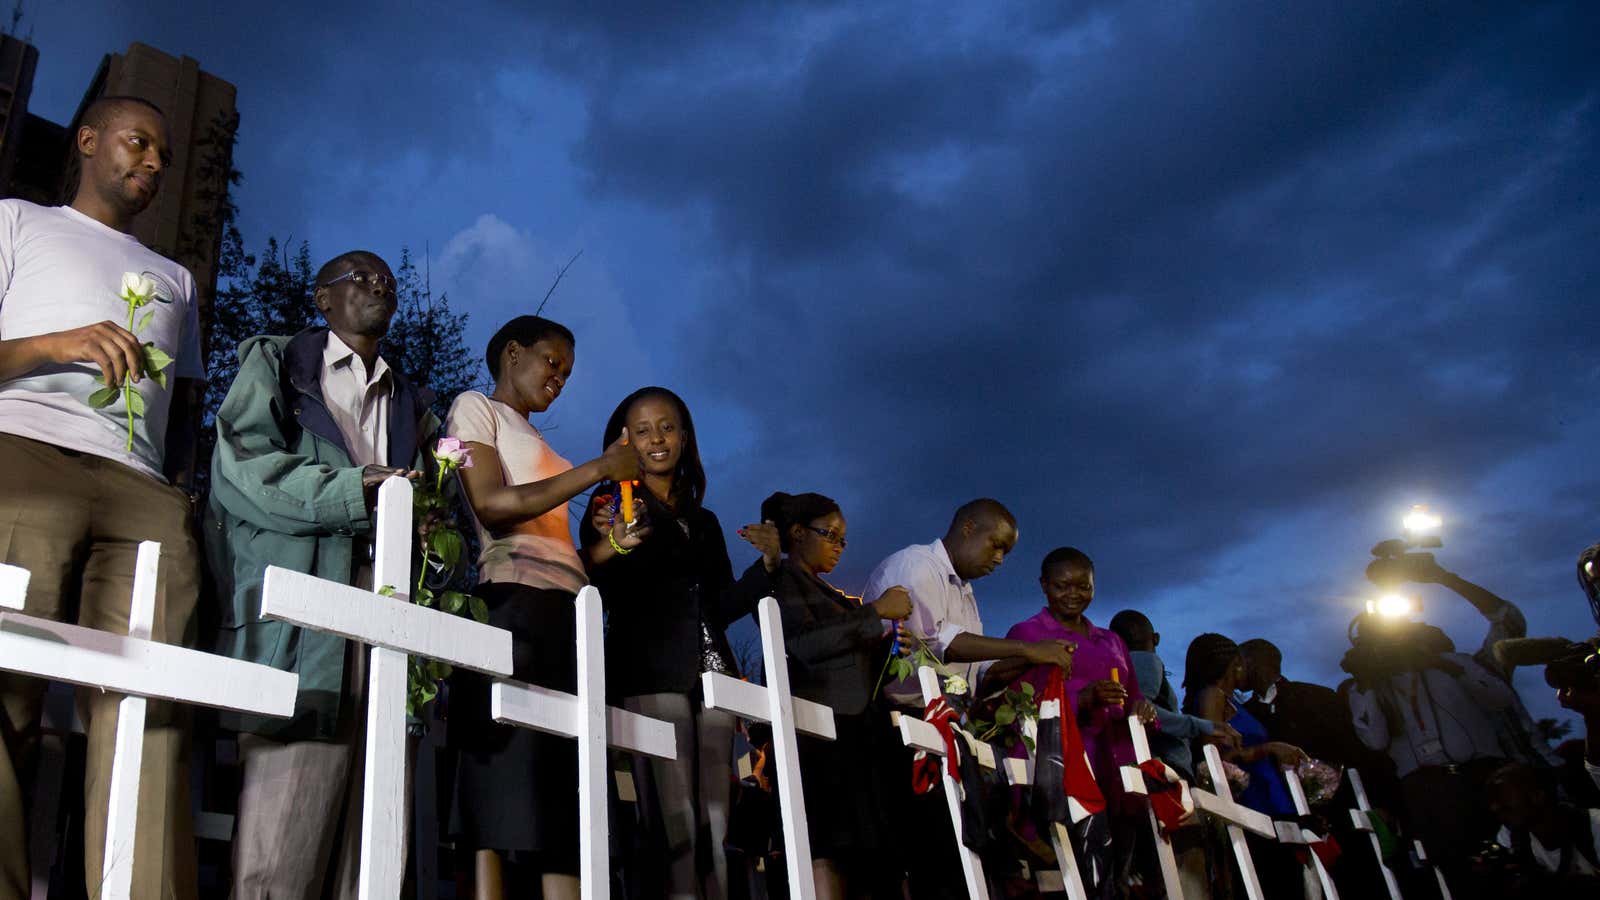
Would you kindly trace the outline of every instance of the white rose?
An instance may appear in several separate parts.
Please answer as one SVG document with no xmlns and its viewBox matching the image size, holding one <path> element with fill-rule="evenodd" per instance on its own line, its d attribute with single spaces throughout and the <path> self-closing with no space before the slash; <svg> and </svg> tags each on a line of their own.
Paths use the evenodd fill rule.
<svg viewBox="0 0 1600 900">
<path fill-rule="evenodd" d="M 121 284 L 121 295 L 125 300 L 141 305 L 154 297 L 157 289 L 156 282 L 150 276 L 140 273 L 126 272 L 122 275 Z"/>
<path fill-rule="evenodd" d="M 946 678 L 944 682 L 944 693 L 957 696 L 964 695 L 968 692 L 969 686 L 965 679 L 958 675 L 951 675 Z"/>
</svg>

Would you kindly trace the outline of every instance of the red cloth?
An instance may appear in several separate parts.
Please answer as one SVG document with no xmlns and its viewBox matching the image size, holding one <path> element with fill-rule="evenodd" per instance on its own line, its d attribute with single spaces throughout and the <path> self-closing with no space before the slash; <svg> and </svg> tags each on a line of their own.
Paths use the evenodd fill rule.
<svg viewBox="0 0 1600 900">
<path fill-rule="evenodd" d="M 1091 815 L 1105 810 L 1106 802 L 1085 754 L 1085 744 L 1078 728 L 1073 705 L 1066 696 L 1061 668 L 1052 665 L 1040 706 L 1053 700 L 1057 702 L 1060 723 L 1063 767 L 1063 789 L 1066 796 L 1077 801 Z"/>
<path fill-rule="evenodd" d="M 1163 834 L 1170 834 L 1180 827 L 1181 821 L 1191 810 L 1184 803 L 1183 785 L 1176 772 L 1158 759 L 1149 759 L 1137 766 L 1145 776 L 1145 782 L 1151 807 L 1159 822 Z"/>
<path fill-rule="evenodd" d="M 1342 849 L 1335 837 L 1331 834 L 1320 839 L 1309 842 L 1304 848 L 1296 847 L 1295 854 L 1298 862 L 1302 865 L 1308 864 L 1310 859 L 1307 850 L 1316 854 L 1326 869 L 1330 869 L 1342 853 Z"/>
<path fill-rule="evenodd" d="M 951 724 L 957 713 L 947 704 L 942 694 L 928 703 L 925 709 L 923 719 L 939 731 L 945 745 L 945 760 L 947 772 L 958 784 L 961 780 L 955 738 Z M 913 757 L 912 781 L 915 794 L 930 793 L 939 782 L 939 762 L 926 751 L 918 750 Z"/>
</svg>

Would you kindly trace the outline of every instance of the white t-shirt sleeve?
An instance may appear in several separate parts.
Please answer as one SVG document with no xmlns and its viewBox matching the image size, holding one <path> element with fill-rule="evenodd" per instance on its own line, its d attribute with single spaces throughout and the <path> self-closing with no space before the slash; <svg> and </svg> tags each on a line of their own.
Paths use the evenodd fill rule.
<svg viewBox="0 0 1600 900">
<path fill-rule="evenodd" d="M 187 295 L 184 299 L 186 312 L 183 328 L 184 334 L 175 363 L 175 376 L 180 378 L 204 380 L 207 375 L 201 349 L 198 301 L 194 282 L 185 269 L 182 287 L 186 290 Z"/>
<path fill-rule="evenodd" d="M 446 433 L 464 442 L 475 442 L 494 448 L 497 444 L 497 423 L 495 412 L 487 398 L 475 391 L 466 391 L 457 397 L 447 415 Z"/>
<path fill-rule="evenodd" d="M 17 226 L 19 215 L 17 203 L 0 201 L 0 305 L 4 304 L 5 296 L 9 289 L 14 269 Z M 6 336 L 0 332 L 0 340 Z"/>
</svg>

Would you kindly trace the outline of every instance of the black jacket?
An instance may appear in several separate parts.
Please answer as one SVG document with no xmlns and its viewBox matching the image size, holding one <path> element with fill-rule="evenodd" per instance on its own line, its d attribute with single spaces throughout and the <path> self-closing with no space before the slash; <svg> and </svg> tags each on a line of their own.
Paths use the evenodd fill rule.
<svg viewBox="0 0 1600 900">
<path fill-rule="evenodd" d="M 700 625 L 703 619 L 718 650 L 729 663 L 735 662 L 725 634 L 726 627 L 751 612 L 764 593 L 765 579 L 735 584 L 720 522 L 709 509 L 697 508 L 679 519 L 646 488 L 635 492 L 646 503 L 652 533 L 627 556 L 617 556 L 590 571 L 591 584 L 599 590 L 608 614 L 606 636 L 607 692 L 613 699 L 652 693 L 691 693 L 701 672 L 702 644 Z M 586 517 L 580 525 L 580 540 L 586 547 L 602 539 Z"/>
<path fill-rule="evenodd" d="M 786 559 L 770 577 L 773 596 L 779 600 L 793 694 L 831 707 L 838 714 L 854 715 L 863 712 L 871 700 L 890 646 L 875 610 L 798 568 Z M 747 580 L 765 572 L 759 559 L 746 576 Z"/>
</svg>

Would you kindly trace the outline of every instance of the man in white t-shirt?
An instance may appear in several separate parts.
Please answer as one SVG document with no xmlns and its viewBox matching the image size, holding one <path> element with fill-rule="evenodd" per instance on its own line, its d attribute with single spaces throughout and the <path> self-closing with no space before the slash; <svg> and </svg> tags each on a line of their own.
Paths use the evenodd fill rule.
<svg viewBox="0 0 1600 900">
<path fill-rule="evenodd" d="M 137 544 L 145 539 L 162 542 L 153 638 L 179 644 L 191 622 L 199 581 L 186 480 L 196 437 L 191 417 L 203 378 L 195 285 L 189 271 L 143 246 L 130 233 L 134 219 L 154 198 L 171 157 L 162 112 L 144 100 L 107 96 L 90 105 L 73 137 L 79 174 L 70 206 L 42 207 L 20 200 L 0 200 L 0 561 L 30 569 L 27 613 L 126 633 Z M 133 881 L 134 897 L 194 897 L 196 889 L 185 747 L 187 736 L 171 704 L 151 703 L 145 736 Z M 7 721 L 0 777 L 0 897 L 20 897 L 30 893 L 22 793 L 17 774 L 36 744 L 43 681 L 0 673 L 0 693 Z M 81 704 L 88 730 L 84 859 L 89 895 L 97 893 L 119 695 L 84 690 Z"/>
</svg>

